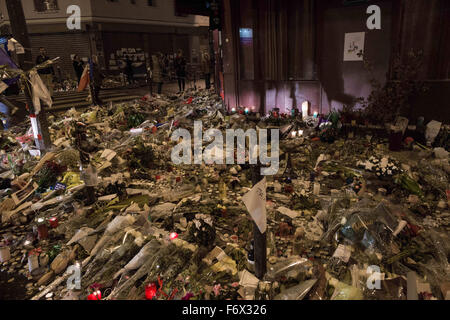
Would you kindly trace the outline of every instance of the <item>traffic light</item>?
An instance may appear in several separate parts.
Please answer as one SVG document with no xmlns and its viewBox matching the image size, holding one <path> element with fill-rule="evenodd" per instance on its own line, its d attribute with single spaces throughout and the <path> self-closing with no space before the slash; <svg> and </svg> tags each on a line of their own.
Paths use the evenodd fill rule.
<svg viewBox="0 0 450 320">
<path fill-rule="evenodd" d="M 222 24 L 221 5 L 220 0 L 213 0 L 209 2 L 210 12 L 211 10 L 210 19 L 210 30 L 217 30 L 221 31 L 222 29 Z"/>
</svg>

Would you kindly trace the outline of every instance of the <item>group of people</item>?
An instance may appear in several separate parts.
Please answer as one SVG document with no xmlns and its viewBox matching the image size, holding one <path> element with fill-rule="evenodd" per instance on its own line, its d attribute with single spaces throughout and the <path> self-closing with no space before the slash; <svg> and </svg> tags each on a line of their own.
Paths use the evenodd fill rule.
<svg viewBox="0 0 450 320">
<path fill-rule="evenodd" d="M 162 53 L 152 54 L 151 65 L 147 67 L 148 77 L 152 93 L 153 93 L 153 84 L 157 84 L 157 90 L 158 94 L 162 93 L 164 81 L 167 75 L 167 59 Z M 90 73 L 93 103 L 101 104 L 99 94 L 103 80 L 105 76 L 100 70 L 97 57 L 94 56 L 91 62 Z M 177 54 L 173 60 L 173 64 L 179 88 L 179 93 L 184 92 L 186 88 L 187 68 L 187 62 L 182 50 L 178 50 Z M 212 65 L 210 55 L 206 49 L 201 56 L 201 67 L 205 82 L 206 89 L 211 89 L 211 84 L 210 80 L 212 71 Z M 53 67 L 49 66 L 48 68 L 40 69 L 38 72 L 47 88 L 53 98 L 53 81 L 55 74 Z M 79 56 L 75 54 L 73 57 L 73 68 L 79 83 L 81 81 L 85 67 L 85 64 Z M 130 84 L 134 83 L 134 73 L 131 59 L 126 56 L 124 73 L 126 74 Z M 42 47 L 36 61 L 37 66 L 51 59 L 47 55 L 46 49 Z"/>
<path fill-rule="evenodd" d="M 161 95 L 165 76 L 167 76 L 167 69 L 164 56 L 161 52 L 152 56 L 151 77 L 151 82 L 156 84 L 158 89 L 157 93 Z M 179 90 L 180 93 L 185 91 L 186 77 L 187 73 L 186 72 L 187 61 L 184 57 L 182 50 L 179 50 L 173 62 L 178 82 Z"/>
<path fill-rule="evenodd" d="M 157 91 L 161 95 L 165 76 L 167 75 L 166 71 L 167 69 L 165 57 L 162 53 L 152 55 L 152 66 L 148 68 L 148 71 L 151 79 L 151 83 L 157 84 Z M 180 93 L 184 92 L 186 87 L 187 69 L 187 61 L 183 54 L 183 50 L 178 50 L 173 63 Z M 205 85 L 206 89 L 211 89 L 211 84 L 210 80 L 212 71 L 212 65 L 210 56 L 206 50 L 202 53 L 202 73 L 204 77 L 205 81 Z"/>
</svg>

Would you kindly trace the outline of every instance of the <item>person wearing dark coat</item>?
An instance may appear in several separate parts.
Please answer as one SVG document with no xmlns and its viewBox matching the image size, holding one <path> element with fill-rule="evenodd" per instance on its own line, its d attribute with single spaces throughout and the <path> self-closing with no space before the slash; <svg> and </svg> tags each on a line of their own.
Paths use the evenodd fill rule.
<svg viewBox="0 0 450 320">
<path fill-rule="evenodd" d="M 187 64 L 186 60 L 183 55 L 183 51 L 179 49 L 177 56 L 175 60 L 175 66 L 176 74 L 178 79 L 179 91 L 180 93 L 185 91 L 186 73 L 186 66 Z"/>
<path fill-rule="evenodd" d="M 93 90 L 92 95 L 92 100 L 94 105 L 102 105 L 103 101 L 99 98 L 99 95 L 101 87 L 103 80 L 105 77 L 101 71 L 99 66 L 98 64 L 98 60 L 96 56 L 94 56 L 92 60 L 91 69 L 92 82 L 93 82 L 92 86 Z"/>
<path fill-rule="evenodd" d="M 79 57 L 78 55 L 75 55 L 73 59 L 73 67 L 76 75 L 78 79 L 78 82 L 80 82 L 84 70 L 84 66 L 83 63 Z"/>
<path fill-rule="evenodd" d="M 211 80 L 210 82 L 211 76 L 211 60 L 210 56 L 207 51 L 208 50 L 205 50 L 202 55 L 202 70 L 205 80 L 205 87 L 208 91 L 211 87 Z"/>
<path fill-rule="evenodd" d="M 127 76 L 129 83 L 132 84 L 134 83 L 134 75 L 132 62 L 129 57 L 130 56 L 127 56 L 125 62 L 126 64 L 125 69 L 125 73 Z"/>
<path fill-rule="evenodd" d="M 48 67 L 43 69 L 38 70 L 38 73 L 46 86 L 51 96 L 53 97 L 53 79 L 55 75 L 54 68 L 51 66 Z M 40 53 L 36 60 L 36 65 L 39 65 L 51 59 L 47 56 L 47 54 L 46 49 L 42 47 L 40 49 Z"/>
</svg>

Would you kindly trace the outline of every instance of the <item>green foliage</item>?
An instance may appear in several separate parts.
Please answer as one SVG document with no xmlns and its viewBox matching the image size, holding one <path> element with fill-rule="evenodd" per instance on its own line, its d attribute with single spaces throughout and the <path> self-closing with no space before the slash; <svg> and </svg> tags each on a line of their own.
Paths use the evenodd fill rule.
<svg viewBox="0 0 450 320">
<path fill-rule="evenodd" d="M 50 187 L 55 185 L 58 179 L 58 177 L 62 175 L 67 169 L 67 167 L 63 166 L 51 161 L 47 161 L 37 175 L 37 179 L 39 187 L 38 191 L 44 191 Z"/>
<path fill-rule="evenodd" d="M 135 128 L 141 125 L 145 120 L 144 116 L 141 114 L 137 113 L 133 113 L 129 115 L 128 120 L 128 129 Z"/>
<path fill-rule="evenodd" d="M 136 139 L 136 143 L 129 154 L 129 165 L 131 169 L 145 170 L 151 168 L 154 162 L 154 155 L 152 147 L 145 145 L 141 138 Z"/>
<path fill-rule="evenodd" d="M 365 65 L 372 78 L 370 81 L 373 89 L 371 93 L 367 99 L 359 98 L 357 101 L 362 104 L 367 118 L 377 123 L 393 122 L 397 116 L 402 115 L 408 116 L 411 112 L 413 98 L 422 93 L 426 92 L 427 89 L 423 82 L 419 80 L 419 73 L 423 64 L 423 54 L 421 51 L 417 52 L 411 51 L 404 57 L 397 56 L 393 63 L 391 77 L 392 78 L 383 85 L 373 75 L 373 66 L 371 62 L 365 60 Z"/>
</svg>

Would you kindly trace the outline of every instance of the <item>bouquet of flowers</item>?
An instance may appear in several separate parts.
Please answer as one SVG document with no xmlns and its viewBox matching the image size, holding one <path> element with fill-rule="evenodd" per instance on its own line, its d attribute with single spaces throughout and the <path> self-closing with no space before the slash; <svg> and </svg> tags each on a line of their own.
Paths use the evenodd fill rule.
<svg viewBox="0 0 450 320">
<path fill-rule="evenodd" d="M 388 177 L 392 177 L 402 172 L 401 168 L 397 162 L 389 157 L 379 158 L 372 156 L 368 161 L 364 162 L 360 162 L 359 165 L 363 167 L 368 171 L 374 172 L 377 176 L 381 178 Z"/>
</svg>

